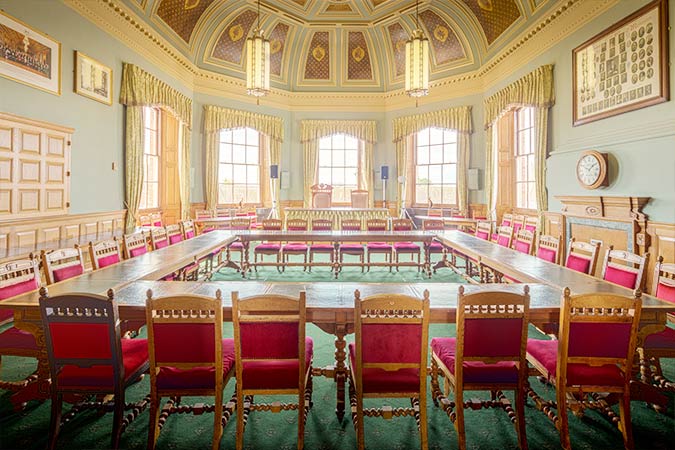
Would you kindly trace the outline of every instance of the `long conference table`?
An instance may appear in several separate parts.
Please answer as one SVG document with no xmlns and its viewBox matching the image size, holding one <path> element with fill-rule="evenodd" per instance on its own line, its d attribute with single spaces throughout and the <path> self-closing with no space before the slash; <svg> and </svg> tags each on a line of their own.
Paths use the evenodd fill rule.
<svg viewBox="0 0 675 450">
<path fill-rule="evenodd" d="M 335 365 L 325 368 L 316 368 L 314 373 L 333 379 L 337 384 L 337 415 L 341 420 L 345 413 L 344 388 L 348 370 L 346 366 L 346 336 L 353 332 L 353 306 L 354 290 L 359 289 L 362 297 L 380 293 L 402 293 L 422 298 L 424 290 L 430 290 L 431 323 L 451 323 L 455 321 L 458 286 L 464 286 L 467 292 L 494 290 L 509 292 L 523 292 L 523 284 L 498 284 L 468 285 L 452 283 L 344 283 L 332 282 L 310 283 L 268 283 L 251 281 L 231 282 L 176 282 L 156 281 L 161 277 L 237 239 L 238 232 L 214 231 L 153 252 L 74 278 L 50 285 L 47 289 L 52 296 L 72 292 L 86 292 L 104 294 L 109 289 L 114 289 L 121 320 L 143 320 L 145 316 L 146 290 L 151 289 L 155 297 L 185 293 L 213 296 L 219 288 L 223 293 L 224 320 L 231 320 L 231 291 L 238 291 L 242 297 L 267 293 L 297 296 L 302 289 L 307 292 L 307 320 L 326 332 L 335 335 Z M 439 232 L 435 238 L 459 251 L 466 252 L 486 263 L 498 263 L 500 257 L 509 256 L 519 267 L 510 269 L 502 264 L 499 269 L 527 283 L 530 288 L 531 306 L 530 321 L 535 324 L 554 323 L 558 321 L 562 287 L 568 286 L 576 294 L 590 292 L 610 292 L 622 295 L 631 295 L 630 290 L 590 277 L 541 261 L 542 266 L 527 255 L 510 254 L 511 250 L 495 248 L 494 244 L 457 232 Z M 37 379 L 12 396 L 13 405 L 18 406 L 31 399 L 49 397 L 49 368 L 39 309 L 39 292 L 33 291 L 0 302 L 0 308 L 13 309 L 15 317 L 15 326 L 34 334 L 40 350 L 38 361 Z M 640 327 L 640 342 L 647 335 L 664 329 L 667 313 L 675 311 L 675 306 L 650 296 L 644 296 Z M 656 399 L 646 386 L 637 393 L 651 400 Z M 567 285 L 556 279 L 560 276 Z"/>
</svg>

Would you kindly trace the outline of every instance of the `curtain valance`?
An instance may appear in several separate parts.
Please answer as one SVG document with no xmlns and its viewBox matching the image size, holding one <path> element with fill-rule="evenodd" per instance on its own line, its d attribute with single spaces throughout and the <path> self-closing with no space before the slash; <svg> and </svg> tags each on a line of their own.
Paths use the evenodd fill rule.
<svg viewBox="0 0 675 450">
<path fill-rule="evenodd" d="M 472 133 L 471 106 L 464 106 L 460 107 L 451 108 L 420 114 L 396 118 L 393 122 L 393 142 L 398 142 L 410 135 L 429 127 L 449 129 L 454 129 L 461 133 Z"/>
<path fill-rule="evenodd" d="M 162 106 L 168 108 L 183 122 L 190 128 L 192 127 L 192 100 L 156 77 L 135 65 L 127 63 L 123 63 L 122 83 L 120 95 L 120 102 L 127 106 Z"/>
<path fill-rule="evenodd" d="M 314 141 L 333 134 L 343 133 L 364 141 L 368 143 L 375 143 L 377 138 L 376 134 L 376 122 L 367 120 L 301 120 L 301 142 Z"/>
<path fill-rule="evenodd" d="M 204 132 L 207 133 L 215 132 L 222 129 L 241 128 L 248 127 L 253 128 L 266 135 L 274 141 L 283 142 L 283 119 L 274 116 L 226 108 L 210 105 L 204 105 Z"/>
<path fill-rule="evenodd" d="M 538 107 L 550 108 L 555 102 L 553 79 L 553 65 L 543 65 L 492 95 L 484 100 L 485 115 L 484 124 L 486 129 L 494 123 L 505 110 L 511 105 Z"/>
</svg>

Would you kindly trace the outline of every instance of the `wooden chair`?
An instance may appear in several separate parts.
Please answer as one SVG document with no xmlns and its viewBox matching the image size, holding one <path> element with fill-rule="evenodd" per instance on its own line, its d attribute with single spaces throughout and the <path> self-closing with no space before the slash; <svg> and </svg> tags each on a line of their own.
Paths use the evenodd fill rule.
<svg viewBox="0 0 675 450">
<path fill-rule="evenodd" d="M 18 295 L 39 289 L 40 285 L 40 274 L 37 259 L 30 255 L 29 259 L 24 259 L 7 262 L 0 265 L 0 302 Z M 13 356 L 39 358 L 40 352 L 33 334 L 10 325 L 0 333 L 0 370 L 2 356 Z M 25 388 L 29 383 L 38 381 L 34 374 L 21 381 L 7 381 L 0 379 L 0 389 L 12 392 L 17 392 Z M 0 309 L 0 325 L 6 325 L 12 322 L 14 318 L 13 310 L 8 309 Z"/>
<path fill-rule="evenodd" d="M 143 232 L 139 232 L 131 234 L 125 234 L 123 237 L 123 250 L 124 258 L 128 259 L 147 253 L 147 246 L 146 237 Z"/>
<path fill-rule="evenodd" d="M 120 262 L 121 258 L 119 245 L 116 236 L 111 240 L 101 241 L 96 243 L 90 242 L 89 245 L 89 255 L 93 270 L 97 270 Z"/>
<path fill-rule="evenodd" d="M 304 432 L 307 416 L 312 404 L 312 376 L 313 340 L 305 335 L 306 314 L 305 301 L 305 292 L 301 291 L 298 298 L 279 295 L 265 295 L 240 298 L 235 290 L 232 294 L 232 315 L 234 327 L 234 343 L 237 387 L 236 392 L 237 418 L 236 441 L 236 450 L 242 450 L 244 441 L 244 428 L 250 411 L 268 411 L 277 412 L 291 410 L 298 410 L 298 436 L 297 449 L 304 448 Z M 289 404 L 276 402 L 272 404 L 254 403 L 254 395 L 295 395 L 298 399 L 297 403 Z"/>
<path fill-rule="evenodd" d="M 139 224 L 139 226 L 144 227 L 149 227 L 153 226 L 151 218 L 149 214 L 143 214 L 145 215 L 140 215 L 138 220 Z"/>
<path fill-rule="evenodd" d="M 82 256 L 81 249 L 77 245 L 73 248 L 66 248 L 48 251 L 42 250 L 41 253 L 42 266 L 44 271 L 45 280 L 48 285 L 74 277 L 83 274 L 85 270 L 84 262 Z"/>
<path fill-rule="evenodd" d="M 526 230 L 531 232 L 536 235 L 538 228 L 539 221 L 537 217 L 533 216 L 526 216 L 525 219 L 523 227 Z"/>
<path fill-rule="evenodd" d="M 167 235 L 169 245 L 175 244 L 184 240 L 183 232 L 180 224 L 172 224 L 165 227 Z"/>
<path fill-rule="evenodd" d="M 428 249 L 429 255 L 438 254 L 444 255 L 442 257 L 443 262 L 447 260 L 447 251 L 446 246 L 435 240 L 428 244 Z M 422 229 L 426 231 L 441 231 L 445 229 L 443 220 L 431 219 L 427 219 L 422 222 Z M 436 273 L 436 269 L 434 266 L 434 273 Z"/>
<path fill-rule="evenodd" d="M 214 217 L 214 212 L 211 210 L 207 210 L 203 209 L 201 210 L 196 210 L 195 213 L 195 220 L 205 219 Z"/>
<path fill-rule="evenodd" d="M 162 279 L 166 281 L 183 281 L 188 280 L 197 281 L 199 272 L 199 262 L 196 258 L 193 262 L 185 266 L 178 271 L 172 274 L 169 274 Z M 182 224 L 172 224 L 165 227 L 168 243 L 170 246 L 185 240 L 185 236 L 183 226 Z"/>
<path fill-rule="evenodd" d="M 529 255 L 533 254 L 535 246 L 534 243 L 535 238 L 535 234 L 531 231 L 527 230 L 523 228 L 517 233 L 513 243 L 514 250 Z"/>
<path fill-rule="evenodd" d="M 349 344 L 350 379 L 349 390 L 352 418 L 357 433 L 357 448 L 361 450 L 365 448 L 364 425 L 364 416 L 389 418 L 394 414 L 398 416 L 410 415 L 415 417 L 420 433 L 420 447 L 427 450 L 427 363 L 429 308 L 429 293 L 425 290 L 423 299 L 397 294 L 378 294 L 361 299 L 357 289 L 354 300 L 355 342 Z M 364 398 L 410 398 L 412 408 L 371 408 L 364 410 L 363 402 Z"/>
<path fill-rule="evenodd" d="M 525 418 L 525 401 L 528 371 L 525 353 L 529 314 L 529 288 L 525 286 L 523 294 L 500 292 L 482 292 L 464 295 L 464 287 L 460 285 L 456 318 L 457 338 L 434 338 L 431 342 L 432 359 L 431 380 L 432 394 L 435 404 L 440 405 L 453 421 L 458 437 L 459 449 L 466 449 L 466 437 L 464 419 L 464 409 L 468 407 L 475 409 L 495 407 L 504 409 L 511 417 L 515 416 L 514 423 L 518 437 L 518 444 L 521 449 L 527 449 Z M 463 391 L 491 391 L 492 399 L 485 401 L 473 398 L 465 403 Z M 503 394 L 504 390 L 514 391 L 516 408 L 515 415 L 510 402 Z M 443 394 L 439 384 L 439 372 L 445 380 Z M 454 394 L 454 403 L 448 399 L 451 389 Z"/>
<path fill-rule="evenodd" d="M 610 245 L 606 252 L 603 265 L 602 279 L 620 285 L 629 289 L 643 289 L 645 280 L 645 271 L 649 258 L 649 253 L 646 253 L 642 256 L 629 252 L 621 250 L 614 250 Z"/>
<path fill-rule="evenodd" d="M 217 290 L 215 298 L 193 295 L 185 295 L 157 298 L 152 299 L 152 291 L 148 289 L 146 304 L 146 319 L 148 326 L 148 339 L 150 382 L 150 419 L 148 429 L 148 449 L 154 449 L 163 423 L 172 412 L 200 414 L 204 411 L 214 412 L 214 424 L 212 448 L 217 450 L 223 433 L 223 427 L 233 412 L 233 406 L 223 416 L 223 389 L 234 373 L 234 340 L 222 338 L 222 326 L 223 320 L 221 291 Z M 178 410 L 175 399 L 187 396 L 215 396 L 215 405 L 185 405 L 182 401 Z M 161 398 L 171 398 L 164 407 L 160 408 Z"/>
<path fill-rule="evenodd" d="M 442 208 L 428 208 L 427 213 L 428 216 L 435 217 L 443 217 L 444 213 Z"/>
<path fill-rule="evenodd" d="M 466 275 L 471 279 L 475 276 L 480 276 L 480 265 L 478 261 L 451 248 L 451 262 L 452 266 L 459 270 L 457 259 L 463 259 L 465 263 L 464 267 Z M 490 241 L 492 236 L 492 223 L 488 221 L 477 221 L 474 236 L 480 239 Z"/>
<path fill-rule="evenodd" d="M 189 220 L 184 220 L 179 222 L 181 232 L 184 240 L 190 239 L 194 237 L 195 237 L 196 234 L 194 224 L 192 220 L 188 219 Z"/>
<path fill-rule="evenodd" d="M 369 207 L 369 202 L 368 204 L 369 196 L 369 191 L 365 190 L 351 190 L 351 207 L 356 208 L 365 209 Z"/>
<path fill-rule="evenodd" d="M 158 227 L 162 227 L 163 225 L 162 214 L 161 212 L 157 212 L 155 213 L 151 213 L 150 216 L 151 226 Z"/>
<path fill-rule="evenodd" d="M 311 201 L 312 208 L 330 208 L 332 205 L 332 194 L 333 186 L 326 184 L 318 184 L 311 186 L 312 202 Z"/>
<path fill-rule="evenodd" d="M 523 227 L 524 229 L 526 217 L 523 215 L 517 214 L 519 215 L 513 215 L 513 222 L 512 226 L 514 235 L 518 233 Z"/>
<path fill-rule="evenodd" d="M 500 226 L 506 226 L 513 227 L 514 220 L 513 218 L 513 214 L 509 213 L 504 213 L 502 217 L 502 220 Z"/>
<path fill-rule="evenodd" d="M 254 261 L 253 268 L 257 271 L 258 266 L 271 265 L 276 266 L 278 271 L 281 272 L 281 246 L 279 242 L 262 242 L 254 247 Z M 278 231 L 282 231 L 282 221 L 279 219 L 264 219 L 262 222 L 262 226 L 263 230 Z M 264 255 L 271 255 L 276 256 L 276 263 L 268 263 L 264 261 Z M 261 258 L 262 261 L 258 262 L 258 254 Z"/>
<path fill-rule="evenodd" d="M 409 265 L 417 267 L 419 273 L 421 265 L 420 263 L 421 249 L 420 245 L 414 243 L 414 242 L 407 241 L 405 242 L 393 242 L 393 248 L 395 259 L 396 270 L 398 271 L 401 265 Z M 413 225 L 412 221 L 409 219 L 392 219 L 391 224 L 393 231 L 401 232 L 412 231 Z M 410 263 L 400 262 L 399 255 L 408 253 L 410 256 Z M 415 254 L 417 257 L 417 261 L 415 264 L 414 260 Z"/>
<path fill-rule="evenodd" d="M 544 401 L 533 391 L 529 392 L 538 409 L 545 410 L 560 432 L 561 445 L 565 449 L 571 449 L 567 409 L 580 413 L 587 407 L 606 414 L 611 418 L 616 415 L 603 398 L 596 397 L 586 400 L 586 396 L 592 393 L 609 393 L 619 399 L 619 428 L 623 434 L 624 448 L 633 448 L 633 442 L 630 411 L 630 386 L 642 301 L 638 290 L 635 298 L 599 293 L 571 296 L 569 289 L 565 287 L 560 312 L 559 340 L 545 340 L 529 339 L 527 345 L 527 360 L 544 378 L 556 386 L 556 402 Z M 551 408 L 556 408 L 558 413 L 553 413 Z"/>
<path fill-rule="evenodd" d="M 548 261 L 555 264 L 559 264 L 560 260 L 561 236 L 556 237 L 548 235 L 540 235 L 538 241 L 536 256 L 541 259 Z"/>
<path fill-rule="evenodd" d="M 288 242 L 282 246 L 281 250 L 283 266 L 282 264 L 282 271 L 285 271 L 286 265 L 289 264 L 289 256 L 294 255 L 303 256 L 303 271 L 307 270 L 307 261 L 308 245 L 304 242 Z M 287 221 L 286 227 L 288 231 L 305 232 L 307 231 L 308 225 L 307 220 L 303 219 L 291 219 Z"/>
<path fill-rule="evenodd" d="M 311 273 L 312 266 L 326 265 L 332 267 L 335 259 L 335 250 L 334 245 L 329 241 L 324 242 L 314 242 L 309 245 L 309 270 Z M 332 221 L 329 219 L 312 219 L 312 231 L 326 231 L 324 232 L 332 231 Z M 315 262 L 313 256 L 317 254 L 325 254 L 329 255 L 329 262 Z"/>
<path fill-rule="evenodd" d="M 147 339 L 121 339 L 120 324 L 117 306 L 113 297 L 113 291 L 109 289 L 107 297 L 93 294 L 72 293 L 52 297 L 48 296 L 47 289 L 43 287 L 41 291 L 40 308 L 51 377 L 51 414 L 48 449 L 55 448 L 61 424 L 62 403 L 64 396 L 81 395 L 113 396 L 113 405 L 107 402 L 79 403 L 66 414 L 68 419 L 77 412 L 89 409 L 114 412 L 111 448 L 118 448 L 121 434 L 126 426 L 138 413 L 129 414 L 125 419 L 124 410 L 135 408 L 141 411 L 145 408 L 141 404 L 125 406 L 125 388 L 138 381 L 149 368 Z"/>
<path fill-rule="evenodd" d="M 496 243 L 501 246 L 509 248 L 511 247 L 511 245 L 514 233 L 514 228 L 507 226 L 500 226 L 497 235 L 497 239 Z"/>
<path fill-rule="evenodd" d="M 391 243 L 375 241 L 370 241 L 366 243 L 367 255 L 367 262 L 366 264 L 369 272 L 372 265 L 383 265 L 379 263 L 373 263 L 371 260 L 371 255 L 376 254 L 383 254 L 385 257 L 385 265 L 389 266 L 390 273 L 393 263 L 393 247 Z M 366 220 L 366 229 L 370 232 L 378 232 L 387 231 L 387 220 L 374 218 Z"/>
<path fill-rule="evenodd" d="M 595 273 L 599 250 L 600 246 L 599 242 L 592 244 L 584 242 L 578 242 L 572 237 L 570 241 L 565 267 L 584 273 L 591 275 Z"/>
<path fill-rule="evenodd" d="M 234 252 L 239 253 L 239 268 L 243 266 L 243 262 L 245 249 L 245 244 L 240 241 L 236 241 L 227 245 L 225 251 L 226 257 L 226 261 L 231 261 L 231 254 Z M 230 223 L 230 229 L 239 231 L 250 230 L 251 226 L 251 221 L 250 217 L 234 217 Z M 222 257 L 222 251 L 221 253 L 221 259 Z"/>
<path fill-rule="evenodd" d="M 344 260 L 345 255 L 359 256 L 359 263 L 356 264 L 361 267 L 362 273 L 364 272 L 365 264 L 364 260 L 365 256 L 365 249 L 362 243 L 341 243 L 338 248 L 339 261 L 341 265 L 345 265 Z M 362 227 L 361 223 L 361 219 L 341 219 L 341 231 L 361 231 Z"/>
<path fill-rule="evenodd" d="M 157 227 L 150 230 L 150 240 L 152 249 L 156 250 L 167 247 L 169 244 L 168 240 L 168 236 L 165 228 L 161 227 Z"/>
<path fill-rule="evenodd" d="M 230 208 L 217 208 L 215 211 L 215 217 L 233 217 L 234 214 L 232 209 Z"/>
</svg>

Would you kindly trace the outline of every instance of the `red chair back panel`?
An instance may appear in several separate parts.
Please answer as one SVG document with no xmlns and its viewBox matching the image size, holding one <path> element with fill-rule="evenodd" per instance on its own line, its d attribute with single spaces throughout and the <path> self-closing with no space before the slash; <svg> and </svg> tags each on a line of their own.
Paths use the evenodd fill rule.
<svg viewBox="0 0 675 450">
<path fill-rule="evenodd" d="M 307 231 L 307 228 L 303 226 L 289 226 L 288 229 L 288 231 Z"/>
<path fill-rule="evenodd" d="M 63 268 L 54 270 L 53 273 L 54 282 L 62 281 L 82 274 L 84 270 L 81 264 L 70 266 Z"/>
<path fill-rule="evenodd" d="M 518 233 L 523 226 L 521 223 L 514 223 L 513 227 L 513 231 L 514 235 Z"/>
<path fill-rule="evenodd" d="M 537 251 L 537 257 L 544 260 L 554 263 L 555 263 L 557 254 L 556 255 L 556 251 L 549 248 L 544 247 L 540 247 Z"/>
<path fill-rule="evenodd" d="M 511 226 L 511 221 L 509 220 L 503 220 L 500 226 L 504 226 L 509 227 Z"/>
<path fill-rule="evenodd" d="M 110 334 L 107 324 L 64 322 L 49 323 L 49 325 L 54 357 L 61 359 L 104 359 L 112 357 L 110 345 Z M 86 341 L 87 345 L 83 345 Z"/>
<path fill-rule="evenodd" d="M 298 358 L 299 342 L 298 322 L 270 322 L 268 323 L 240 323 L 241 354 L 243 358 L 268 359 L 281 359 Z"/>
<path fill-rule="evenodd" d="M 509 243 L 509 238 L 506 236 L 499 235 L 497 241 L 497 242 L 500 246 L 504 246 L 507 247 Z"/>
<path fill-rule="evenodd" d="M 155 241 L 154 245 L 156 250 L 157 249 L 164 248 L 168 246 L 169 245 L 166 239 L 162 239 L 164 240 Z"/>
<path fill-rule="evenodd" d="M 153 226 L 160 227 L 162 226 L 162 222 L 160 221 L 155 221 L 153 224 Z"/>
<path fill-rule="evenodd" d="M 147 248 L 145 246 L 136 248 L 130 250 L 130 253 L 131 257 L 134 257 L 147 253 Z"/>
<path fill-rule="evenodd" d="M 408 224 L 395 224 L 393 228 L 393 231 L 410 231 L 412 230 L 412 226 Z"/>
<path fill-rule="evenodd" d="M 0 301 L 23 293 L 38 289 L 39 286 L 36 278 L 32 278 L 34 279 L 27 280 L 7 286 L 0 288 Z"/>
<path fill-rule="evenodd" d="M 417 324 L 363 324 L 361 337 L 362 339 L 362 357 L 363 363 L 419 363 L 420 359 L 422 330 L 422 326 Z"/>
<path fill-rule="evenodd" d="M 655 296 L 663 300 L 673 303 L 675 303 L 675 286 L 672 286 L 661 283 L 658 283 L 656 292 Z"/>
<path fill-rule="evenodd" d="M 176 235 L 169 236 L 169 244 L 173 245 L 174 244 L 183 240 L 181 235 L 176 234 Z"/>
<path fill-rule="evenodd" d="M 359 225 L 349 226 L 351 225 L 343 225 L 342 228 L 343 231 L 359 231 L 361 230 L 361 226 Z M 382 229 L 381 231 L 383 231 Z"/>
<path fill-rule="evenodd" d="M 214 362 L 215 350 L 215 332 L 213 324 L 205 323 L 153 323 L 155 360 L 159 364 L 166 362 Z"/>
<path fill-rule="evenodd" d="M 529 254 L 530 250 L 531 244 L 526 242 L 520 241 L 516 241 L 515 246 L 515 250 L 516 250 L 522 253 Z"/>
<path fill-rule="evenodd" d="M 631 271 L 625 270 L 612 266 L 607 266 L 605 271 L 604 280 L 609 281 L 630 289 L 634 289 L 637 287 L 635 286 L 637 279 L 637 273 Z"/>
<path fill-rule="evenodd" d="M 194 231 L 190 230 L 185 233 L 186 235 L 186 239 L 190 239 L 194 237 L 195 236 Z"/>
<path fill-rule="evenodd" d="M 537 229 L 538 228 L 534 225 L 525 225 L 525 230 L 529 231 L 533 233 L 536 233 Z"/>
<path fill-rule="evenodd" d="M 368 227 L 368 231 L 386 231 L 386 226 L 384 225 L 380 226 L 370 226 Z"/>
<path fill-rule="evenodd" d="M 484 240 L 488 240 L 489 238 L 489 233 L 487 232 L 483 232 L 480 231 L 476 232 L 476 237 L 477 237 Z"/>
<path fill-rule="evenodd" d="M 121 261 L 118 254 L 112 254 L 99 259 L 98 260 L 98 264 L 99 268 L 101 268 L 109 266 L 117 263 Z"/>
<path fill-rule="evenodd" d="M 607 357 L 626 358 L 630 338 L 631 328 L 631 323 L 609 323 L 577 322 L 570 324 L 570 333 L 568 353 L 569 357 Z"/>
<path fill-rule="evenodd" d="M 522 326 L 522 319 L 512 319 L 504 318 L 502 319 L 465 319 L 464 326 L 464 356 L 477 357 L 513 357 L 518 358 L 520 353 Z"/>
<path fill-rule="evenodd" d="M 566 267 L 577 271 L 579 272 L 588 274 L 590 267 L 591 262 L 589 259 L 580 257 L 573 254 L 569 254 L 566 263 Z"/>
</svg>

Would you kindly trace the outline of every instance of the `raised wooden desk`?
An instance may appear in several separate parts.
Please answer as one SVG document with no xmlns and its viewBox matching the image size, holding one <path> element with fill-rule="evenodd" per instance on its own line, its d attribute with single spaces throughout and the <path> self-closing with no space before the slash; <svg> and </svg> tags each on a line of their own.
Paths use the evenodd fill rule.
<svg viewBox="0 0 675 450">
<path fill-rule="evenodd" d="M 294 219 L 306 219 L 310 225 L 313 219 L 327 219 L 331 220 L 335 229 L 341 228 L 341 221 L 344 219 L 361 219 L 363 227 L 368 219 L 389 219 L 389 210 L 385 208 L 362 208 L 340 207 L 334 207 L 332 208 L 284 208 L 285 220 Z"/>
<path fill-rule="evenodd" d="M 206 227 L 211 226 L 215 228 L 220 230 L 229 228 L 232 221 L 236 217 L 210 217 L 208 218 L 204 218 L 194 219 L 193 221 L 199 232 L 200 232 Z M 240 216 L 245 218 L 248 216 Z"/>
</svg>

